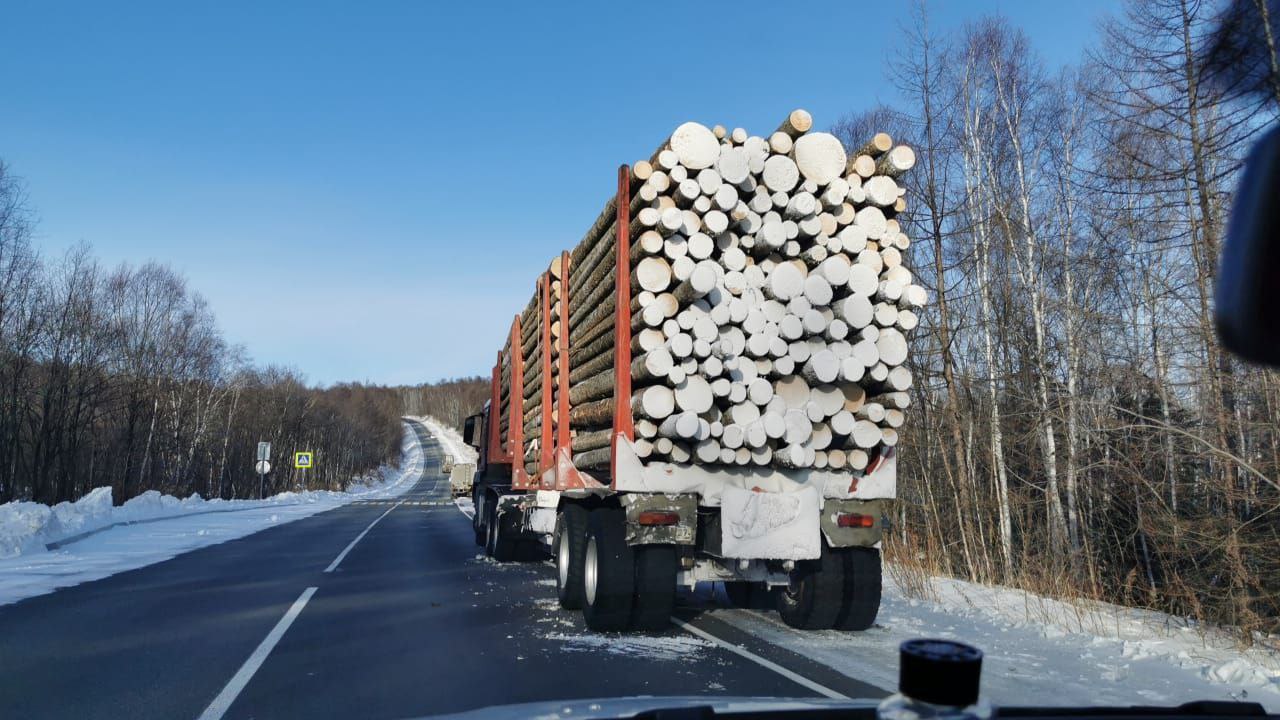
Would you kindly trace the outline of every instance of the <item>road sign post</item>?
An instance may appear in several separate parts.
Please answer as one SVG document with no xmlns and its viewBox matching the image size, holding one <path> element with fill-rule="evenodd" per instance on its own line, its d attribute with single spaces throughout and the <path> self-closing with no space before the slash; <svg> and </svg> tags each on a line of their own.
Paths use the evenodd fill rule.
<svg viewBox="0 0 1280 720">
<path fill-rule="evenodd" d="M 260 499 L 264 499 L 264 482 L 265 474 L 271 471 L 269 462 L 271 442 L 259 442 L 257 448 L 257 460 L 255 464 L 255 468 L 260 476 Z"/>
</svg>

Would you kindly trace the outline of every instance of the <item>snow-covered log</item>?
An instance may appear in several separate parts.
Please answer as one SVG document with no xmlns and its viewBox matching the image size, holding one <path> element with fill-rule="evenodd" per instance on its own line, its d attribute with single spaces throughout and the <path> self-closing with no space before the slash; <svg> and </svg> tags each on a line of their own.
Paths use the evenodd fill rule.
<svg viewBox="0 0 1280 720">
<path fill-rule="evenodd" d="M 813 117 L 796 109 L 771 132 L 755 135 L 742 128 L 683 122 L 649 159 L 631 165 L 631 234 L 630 373 L 637 454 L 646 461 L 812 468 L 861 473 L 878 453 L 897 444 L 911 402 L 910 341 L 928 297 L 910 270 L 910 242 L 899 219 L 905 205 L 902 175 L 916 164 L 914 151 L 879 132 L 859 146 L 846 147 L 832 134 L 813 131 Z M 607 463 L 615 399 L 615 200 L 610 202 L 564 265 L 558 257 L 550 266 L 553 359 L 567 331 L 571 383 L 568 395 L 575 461 Z M 540 365 L 526 364 L 524 392 L 527 399 L 541 398 Z M 533 329 L 522 324 L 519 351 L 532 352 L 541 343 Z M 526 425 L 533 429 L 539 411 L 526 403 Z M 520 319 L 532 323 L 532 302 Z"/>
</svg>

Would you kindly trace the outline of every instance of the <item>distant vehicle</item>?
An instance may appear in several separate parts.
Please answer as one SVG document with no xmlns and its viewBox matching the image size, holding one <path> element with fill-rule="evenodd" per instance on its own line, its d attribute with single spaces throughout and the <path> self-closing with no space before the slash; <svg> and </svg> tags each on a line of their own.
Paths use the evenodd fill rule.
<svg viewBox="0 0 1280 720">
<path fill-rule="evenodd" d="M 471 494 L 473 487 L 473 481 L 476 466 L 472 463 L 460 463 L 454 464 L 450 463 L 450 484 L 453 497 L 464 497 Z"/>
</svg>

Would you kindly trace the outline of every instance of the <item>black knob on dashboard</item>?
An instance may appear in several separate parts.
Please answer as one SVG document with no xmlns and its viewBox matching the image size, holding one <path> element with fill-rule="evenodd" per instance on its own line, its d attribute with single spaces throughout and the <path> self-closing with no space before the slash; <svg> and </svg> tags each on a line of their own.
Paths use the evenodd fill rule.
<svg viewBox="0 0 1280 720">
<path fill-rule="evenodd" d="M 902 643 L 900 650 L 899 692 L 910 698 L 938 705 L 967 706 L 976 703 L 979 697 L 980 674 L 983 654 L 977 648 L 958 642 L 941 639 L 913 639 Z"/>
</svg>

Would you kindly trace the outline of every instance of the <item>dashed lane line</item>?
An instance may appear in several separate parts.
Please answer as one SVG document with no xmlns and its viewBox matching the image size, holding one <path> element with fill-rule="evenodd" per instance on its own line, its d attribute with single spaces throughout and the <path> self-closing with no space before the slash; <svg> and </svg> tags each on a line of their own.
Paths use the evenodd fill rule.
<svg viewBox="0 0 1280 720">
<path fill-rule="evenodd" d="M 318 587 L 307 587 L 295 601 L 222 690 L 200 716 L 200 720 L 220 720 L 245 688 L 318 589 Z M 352 549 L 380 520 L 401 504 L 422 505 L 433 505 L 446 503 L 403 500 L 394 503 L 389 501 L 358 501 L 353 504 L 368 505 L 392 505 L 374 520 L 358 535 L 342 551 L 323 572 L 332 573 Z M 438 478 L 430 490 L 434 491 L 438 486 Z"/>
<path fill-rule="evenodd" d="M 343 550 L 324 571 L 324 573 L 332 573 L 347 555 L 364 536 L 383 518 L 401 504 L 399 502 L 387 509 L 384 513 L 374 520 Z"/>
<path fill-rule="evenodd" d="M 450 500 L 423 500 L 419 501 L 409 500 L 403 500 L 401 501 L 359 501 L 351 504 L 361 506 L 383 506 L 394 505 L 430 507 L 451 505 L 455 504 Z"/>
<path fill-rule="evenodd" d="M 224 688 L 199 717 L 199 720 L 219 720 L 227 711 L 258 670 L 317 590 L 317 587 L 308 587 L 293 604 L 235 674 Z"/>
</svg>

